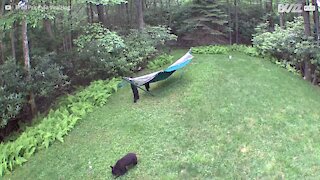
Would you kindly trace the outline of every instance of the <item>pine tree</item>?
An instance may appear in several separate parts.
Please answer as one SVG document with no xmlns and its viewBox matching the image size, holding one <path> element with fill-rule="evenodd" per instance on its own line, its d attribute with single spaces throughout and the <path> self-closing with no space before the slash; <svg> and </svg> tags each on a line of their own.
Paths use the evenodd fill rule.
<svg viewBox="0 0 320 180">
<path fill-rule="evenodd" d="M 186 23 L 186 27 L 190 27 L 190 28 L 199 30 L 203 30 L 213 35 L 224 35 L 226 28 L 226 24 L 228 23 L 227 19 L 227 15 L 219 8 L 220 4 L 215 0 L 194 0 L 192 4 L 190 6 L 191 17 L 185 20 L 184 23 Z"/>
</svg>

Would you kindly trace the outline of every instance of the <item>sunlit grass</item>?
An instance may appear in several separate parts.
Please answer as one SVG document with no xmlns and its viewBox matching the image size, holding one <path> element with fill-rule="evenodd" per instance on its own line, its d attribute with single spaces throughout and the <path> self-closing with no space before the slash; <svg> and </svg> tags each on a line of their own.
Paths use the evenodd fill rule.
<svg viewBox="0 0 320 180">
<path fill-rule="evenodd" d="M 294 75 L 265 60 L 235 53 L 230 62 L 229 55 L 196 55 L 192 63 L 184 69 L 184 73 L 178 71 L 168 80 L 151 85 L 151 92 L 157 96 L 153 98 L 142 91 L 140 100 L 137 104 L 133 104 L 131 89 L 127 86 L 114 95 L 106 106 L 97 109 L 78 124 L 75 128 L 65 139 L 65 143 L 55 143 L 47 150 L 40 151 L 21 167 L 16 168 L 11 175 L 6 176 L 5 179 L 112 179 L 110 166 L 118 159 L 129 152 L 137 152 L 139 164 L 127 173 L 122 179 L 210 179 L 214 178 L 229 179 L 254 178 L 277 179 L 299 179 L 304 178 L 319 179 L 320 173 L 320 140 L 319 136 L 320 128 L 320 92 L 318 88 L 313 86 Z M 176 51 L 173 55 L 177 58 L 183 55 L 186 51 Z"/>
</svg>

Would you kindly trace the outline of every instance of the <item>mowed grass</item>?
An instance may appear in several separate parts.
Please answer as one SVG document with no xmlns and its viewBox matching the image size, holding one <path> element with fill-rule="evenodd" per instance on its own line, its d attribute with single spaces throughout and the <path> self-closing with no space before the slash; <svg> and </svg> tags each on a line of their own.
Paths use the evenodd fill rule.
<svg viewBox="0 0 320 180">
<path fill-rule="evenodd" d="M 133 104 L 130 86 L 123 88 L 111 98 L 107 105 L 97 109 L 78 124 L 75 128 L 65 139 L 64 143 L 55 143 L 47 150 L 40 151 L 21 167 L 15 169 L 11 175 L 7 175 L 4 179 L 28 179 L 32 180 L 41 179 L 113 179 L 110 166 L 128 152 L 137 152 L 139 164 L 120 179 L 244 179 L 248 178 L 267 179 L 320 179 L 320 90 L 285 70 L 265 60 L 251 57 L 238 53 L 234 53 L 232 61 L 228 60 L 228 55 L 196 55 L 192 63 L 184 69 L 183 77 L 180 70 L 168 80 L 151 85 L 151 90 L 157 97 L 152 97 L 140 91 L 140 100 L 137 104 Z M 177 58 L 183 55 L 186 51 L 176 51 L 173 55 Z"/>
</svg>

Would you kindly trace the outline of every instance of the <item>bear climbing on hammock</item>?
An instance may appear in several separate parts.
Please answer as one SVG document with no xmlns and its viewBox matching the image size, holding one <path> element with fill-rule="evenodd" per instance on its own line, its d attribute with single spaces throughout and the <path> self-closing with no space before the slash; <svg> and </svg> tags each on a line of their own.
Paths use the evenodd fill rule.
<svg viewBox="0 0 320 180">
<path fill-rule="evenodd" d="M 133 93 L 134 101 L 135 104 L 140 97 L 139 96 L 139 94 L 138 89 L 135 85 L 131 84 L 131 88 Z M 149 91 L 150 87 L 150 85 L 151 84 L 147 83 L 145 85 L 146 90 Z"/>
</svg>

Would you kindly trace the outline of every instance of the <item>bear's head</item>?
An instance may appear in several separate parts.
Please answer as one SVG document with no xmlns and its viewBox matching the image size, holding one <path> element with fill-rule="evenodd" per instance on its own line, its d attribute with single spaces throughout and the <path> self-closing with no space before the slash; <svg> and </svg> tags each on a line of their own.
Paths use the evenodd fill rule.
<svg viewBox="0 0 320 180">
<path fill-rule="evenodd" d="M 120 176 L 121 174 L 120 170 L 119 169 L 112 166 L 110 166 L 112 170 L 112 174 L 116 176 Z"/>
</svg>

